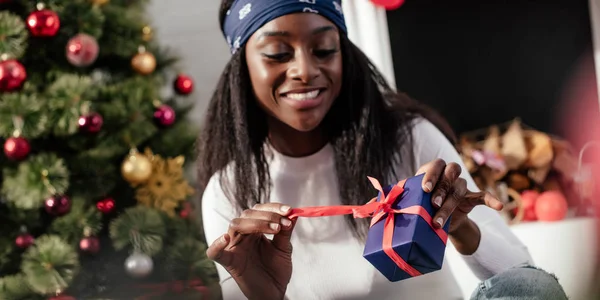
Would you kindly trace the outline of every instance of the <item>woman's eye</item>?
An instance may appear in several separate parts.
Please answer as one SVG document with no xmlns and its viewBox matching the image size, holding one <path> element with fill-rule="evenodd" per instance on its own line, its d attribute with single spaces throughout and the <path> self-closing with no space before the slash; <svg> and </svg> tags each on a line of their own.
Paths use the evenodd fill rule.
<svg viewBox="0 0 600 300">
<path fill-rule="evenodd" d="M 336 49 L 329 49 L 327 50 L 314 50 L 313 52 L 317 57 L 324 58 L 329 56 L 339 51 Z"/>
<path fill-rule="evenodd" d="M 271 60 L 280 61 L 282 61 L 286 59 L 289 55 L 288 53 L 278 53 L 276 54 L 263 54 L 263 56 Z"/>
</svg>

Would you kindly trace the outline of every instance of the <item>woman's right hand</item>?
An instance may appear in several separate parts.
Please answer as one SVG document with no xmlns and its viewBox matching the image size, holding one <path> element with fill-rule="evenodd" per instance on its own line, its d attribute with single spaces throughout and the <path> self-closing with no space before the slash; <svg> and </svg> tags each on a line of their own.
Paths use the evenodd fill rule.
<svg viewBox="0 0 600 300">
<path fill-rule="evenodd" d="M 251 300 L 258 299 L 273 300 L 283 300 L 292 272 L 292 246 L 290 240 L 295 222 L 285 217 L 292 209 L 288 206 L 277 203 L 256 204 L 252 209 L 244 210 L 240 217 L 232 220 L 228 232 L 216 240 L 207 250 L 207 256 L 223 266 L 231 275 L 247 298 Z M 269 240 L 264 234 L 274 234 L 273 240 Z"/>
</svg>

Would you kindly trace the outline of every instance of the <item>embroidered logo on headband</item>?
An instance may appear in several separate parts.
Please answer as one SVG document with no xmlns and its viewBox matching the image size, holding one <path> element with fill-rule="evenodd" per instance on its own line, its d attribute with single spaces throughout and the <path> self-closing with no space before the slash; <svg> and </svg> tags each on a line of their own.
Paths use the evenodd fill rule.
<svg viewBox="0 0 600 300">
<path fill-rule="evenodd" d="M 285 15 L 298 12 L 318 14 L 328 19 L 332 22 L 343 32 L 347 31 L 342 11 L 341 0 L 235 0 L 224 21 L 224 34 L 232 54 L 245 44 L 254 32 L 270 21 Z"/>
</svg>

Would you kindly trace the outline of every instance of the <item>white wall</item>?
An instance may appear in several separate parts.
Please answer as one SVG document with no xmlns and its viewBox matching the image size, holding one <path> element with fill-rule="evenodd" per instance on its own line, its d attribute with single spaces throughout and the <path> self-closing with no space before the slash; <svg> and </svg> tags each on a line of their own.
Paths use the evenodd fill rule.
<svg viewBox="0 0 600 300">
<path fill-rule="evenodd" d="M 190 117 L 199 122 L 203 115 L 222 70 L 230 56 L 227 46 L 220 32 L 218 21 L 218 9 L 221 1 L 215 0 L 152 0 L 148 8 L 148 13 L 152 22 L 155 38 L 164 44 L 172 48 L 181 58 L 180 64 L 182 71 L 193 77 L 195 84 L 195 91 L 192 96 L 197 103 Z"/>
</svg>

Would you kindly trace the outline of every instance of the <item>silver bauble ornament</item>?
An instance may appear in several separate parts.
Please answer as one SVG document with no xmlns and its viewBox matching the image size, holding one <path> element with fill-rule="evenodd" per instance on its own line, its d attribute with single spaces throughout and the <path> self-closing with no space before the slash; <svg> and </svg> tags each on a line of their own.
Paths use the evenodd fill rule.
<svg viewBox="0 0 600 300">
<path fill-rule="evenodd" d="M 125 264 L 125 268 L 128 274 L 133 277 L 137 278 L 141 278 L 145 277 L 151 273 L 153 269 L 153 263 L 152 258 L 147 255 L 143 253 L 134 253 L 126 259 Z"/>
</svg>

